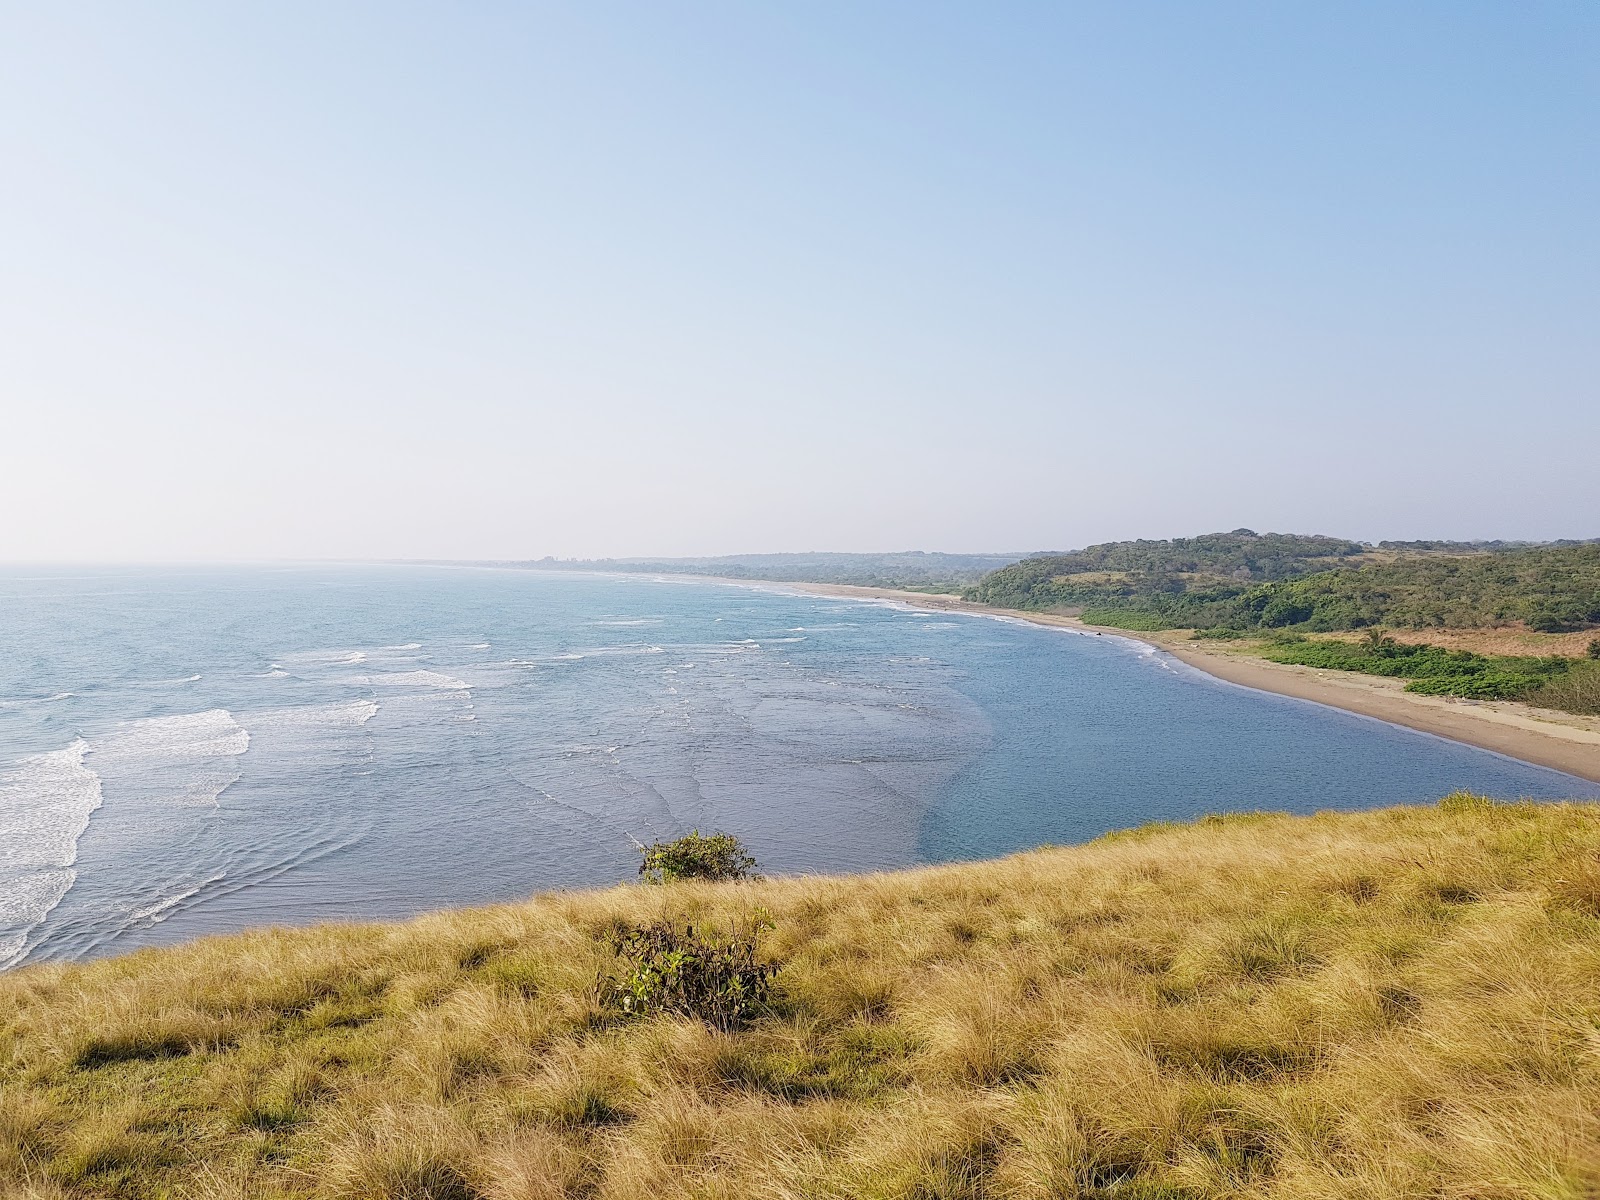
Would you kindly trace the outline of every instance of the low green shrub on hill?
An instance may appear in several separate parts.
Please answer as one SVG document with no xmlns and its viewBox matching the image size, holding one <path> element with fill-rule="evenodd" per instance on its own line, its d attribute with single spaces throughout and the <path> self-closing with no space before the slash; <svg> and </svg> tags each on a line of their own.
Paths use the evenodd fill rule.
<svg viewBox="0 0 1600 1200">
<path fill-rule="evenodd" d="M 640 875 L 646 882 L 659 884 L 688 880 L 722 882 L 755 878 L 756 861 L 737 838 L 725 833 L 702 835 L 697 830 L 671 841 L 657 841 L 641 849 Z"/>
<path fill-rule="evenodd" d="M 620 965 L 601 979 L 602 1004 L 630 1017 L 670 1014 L 699 1019 L 722 1031 L 737 1028 L 766 1005 L 778 966 L 759 957 L 759 937 L 772 925 L 761 917 L 721 935 L 665 919 L 614 930 L 610 940 Z"/>
</svg>

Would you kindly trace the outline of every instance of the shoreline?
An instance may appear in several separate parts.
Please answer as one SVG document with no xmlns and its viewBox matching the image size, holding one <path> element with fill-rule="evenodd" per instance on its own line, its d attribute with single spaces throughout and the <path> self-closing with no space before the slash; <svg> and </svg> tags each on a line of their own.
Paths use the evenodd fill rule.
<svg viewBox="0 0 1600 1200">
<path fill-rule="evenodd" d="M 1478 701 L 1407 693 L 1401 680 L 1271 662 L 1217 645 L 1201 645 L 1178 636 L 1089 625 L 1075 617 L 989 607 L 952 596 L 853 585 L 747 580 L 725 580 L 749 586 L 770 586 L 837 598 L 888 600 L 927 610 L 1016 619 L 1038 625 L 1125 638 L 1157 647 L 1195 669 L 1228 683 L 1328 706 L 1473 746 L 1600 784 L 1600 719 L 1540 709 L 1514 701 Z"/>
</svg>

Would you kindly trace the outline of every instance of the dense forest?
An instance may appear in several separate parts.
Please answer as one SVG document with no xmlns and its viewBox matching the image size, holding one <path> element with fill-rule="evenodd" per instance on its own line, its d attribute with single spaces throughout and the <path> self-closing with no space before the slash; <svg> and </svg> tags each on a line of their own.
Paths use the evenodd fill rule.
<svg viewBox="0 0 1600 1200">
<path fill-rule="evenodd" d="M 1233 618 L 1240 627 L 1301 627 L 1311 630 L 1338 630 L 1380 625 L 1400 628 L 1475 627 L 1523 622 L 1536 631 L 1557 632 L 1600 626 L 1600 542 L 1574 545 L 1524 548 L 1483 554 L 1403 557 L 1389 563 L 1332 571 L 1253 590 L 1240 598 Z"/>
<path fill-rule="evenodd" d="M 1073 553 L 1034 556 L 992 572 L 966 593 L 967 598 L 999 607 L 1033 610 L 1073 608 L 1122 617 L 1108 622 L 1136 628 L 1209 627 L 1227 622 L 1235 601 L 1253 587 L 1366 560 L 1367 548 L 1350 540 L 1312 535 L 1258 534 L 1248 528 L 1187 538 L 1102 543 Z"/>
<path fill-rule="evenodd" d="M 1038 610 L 1077 608 L 1092 622 L 1130 628 L 1346 630 L 1380 625 L 1399 628 L 1476 627 L 1523 623 L 1536 630 L 1555 632 L 1600 627 L 1600 541 L 1455 552 L 1393 544 L 1372 548 L 1332 538 L 1237 532 L 1196 538 L 1112 543 L 1067 555 L 1038 556 L 992 572 L 966 593 L 970 599 L 1002 607 Z"/>
</svg>

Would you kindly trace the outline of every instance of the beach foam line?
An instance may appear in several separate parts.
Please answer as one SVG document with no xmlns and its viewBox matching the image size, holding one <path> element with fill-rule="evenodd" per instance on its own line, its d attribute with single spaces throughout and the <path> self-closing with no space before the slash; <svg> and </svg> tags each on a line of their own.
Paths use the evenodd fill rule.
<svg viewBox="0 0 1600 1200">
<path fill-rule="evenodd" d="M 0 822 L 8 835 L 0 845 L 0 968 L 12 966 L 26 956 L 29 935 L 64 898 L 74 881 L 77 844 L 94 811 L 102 805 L 101 777 L 84 763 L 89 744 L 80 737 L 63 749 L 27 757 L 0 778 Z"/>
</svg>

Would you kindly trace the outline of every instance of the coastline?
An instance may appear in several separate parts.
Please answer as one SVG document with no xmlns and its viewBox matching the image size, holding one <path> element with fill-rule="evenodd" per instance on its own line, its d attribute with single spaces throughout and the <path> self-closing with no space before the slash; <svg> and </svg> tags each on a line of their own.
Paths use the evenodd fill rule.
<svg viewBox="0 0 1600 1200">
<path fill-rule="evenodd" d="M 1089 625 L 1075 617 L 989 607 L 952 596 L 862 586 L 746 580 L 727 580 L 749 586 L 775 586 L 811 594 L 844 598 L 889 600 L 928 610 L 1006 617 L 1040 625 L 1125 638 L 1155 646 L 1200 671 L 1233 684 L 1318 703 L 1456 741 L 1600 783 L 1600 719 L 1556 712 L 1511 701 L 1476 701 L 1407 693 L 1402 680 L 1274 663 L 1215 644 L 1194 643 L 1179 636 Z"/>
</svg>

